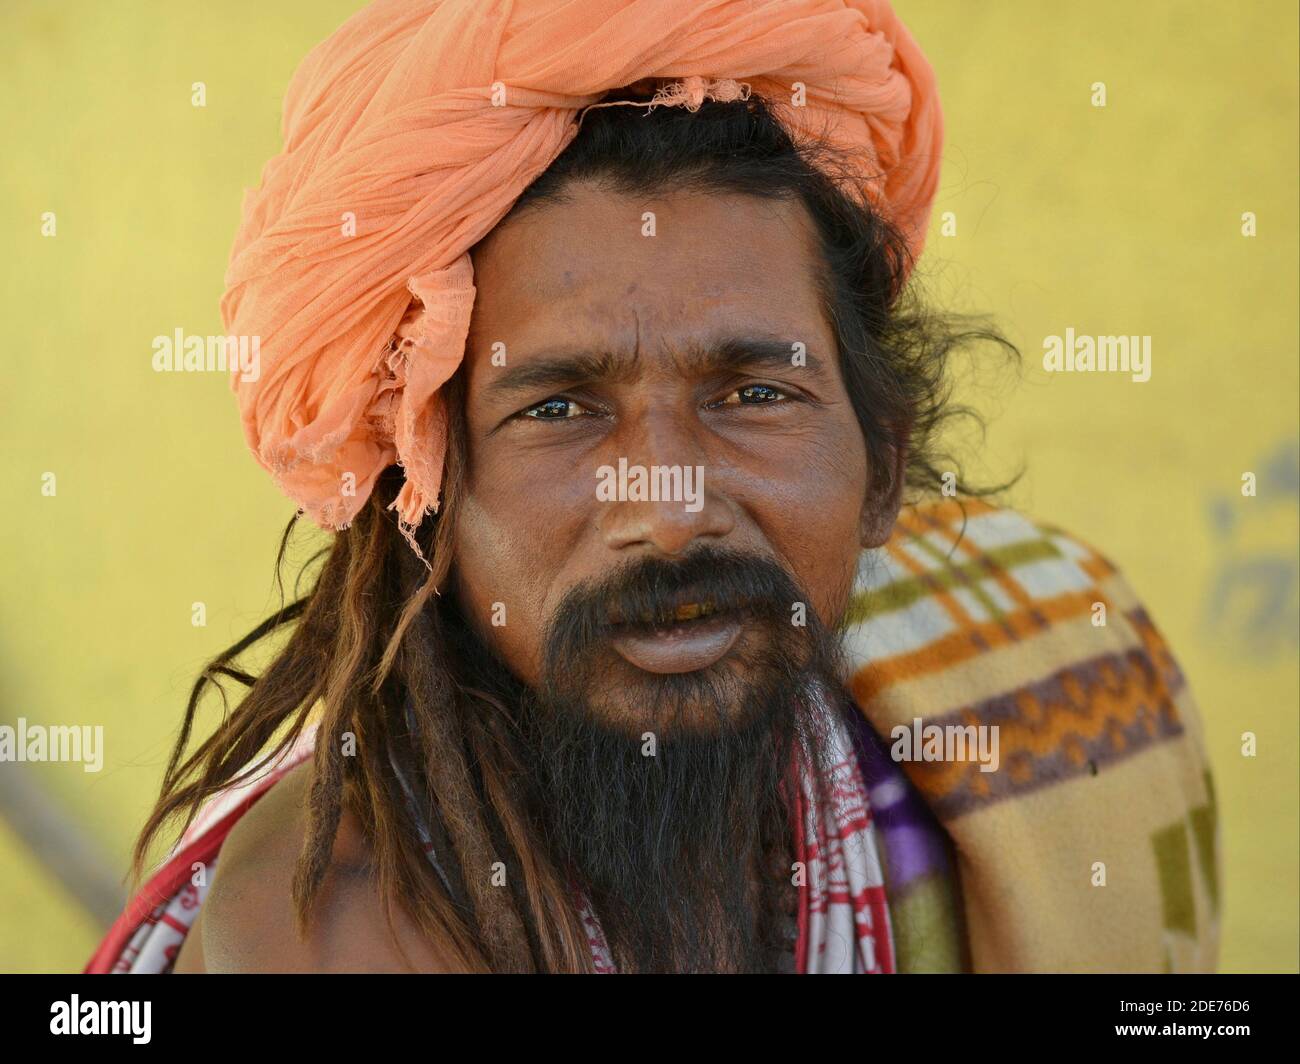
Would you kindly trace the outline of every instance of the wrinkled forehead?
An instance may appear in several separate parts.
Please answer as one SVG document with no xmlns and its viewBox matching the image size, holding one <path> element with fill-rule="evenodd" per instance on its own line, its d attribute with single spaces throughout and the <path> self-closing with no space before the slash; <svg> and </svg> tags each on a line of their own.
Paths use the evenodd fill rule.
<svg viewBox="0 0 1300 1064">
<path fill-rule="evenodd" d="M 573 183 L 561 198 L 534 204 L 500 224 L 473 252 L 476 296 L 467 355 L 471 369 L 496 353 L 511 364 L 545 348 L 573 347 L 670 356 L 738 333 L 822 344 L 827 330 L 818 281 L 821 266 L 812 223 L 802 203 L 730 193 L 678 191 L 659 195 L 619 193 L 590 183 Z"/>
</svg>

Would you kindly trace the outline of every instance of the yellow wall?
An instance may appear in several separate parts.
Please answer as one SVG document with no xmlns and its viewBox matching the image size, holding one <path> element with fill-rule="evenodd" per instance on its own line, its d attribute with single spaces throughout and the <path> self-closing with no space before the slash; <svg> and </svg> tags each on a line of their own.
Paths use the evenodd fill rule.
<svg viewBox="0 0 1300 1064">
<path fill-rule="evenodd" d="M 1096 544 L 1123 567 L 1177 651 L 1203 709 L 1220 792 L 1226 877 L 1224 969 L 1297 969 L 1297 401 L 1297 12 L 1294 0 L 1237 4 L 1110 1 L 1073 5 L 1007 0 L 988 4 L 901 0 L 897 6 L 937 66 L 949 129 L 944 176 L 922 279 L 934 297 L 953 309 L 990 311 L 1027 355 L 1024 380 L 979 373 L 969 397 L 998 417 L 973 471 L 992 478 L 1026 462 L 1029 471 L 1009 501 Z M 292 510 L 243 449 L 232 397 L 219 375 L 153 373 L 151 340 L 156 334 L 220 332 L 217 302 L 242 193 L 278 146 L 279 99 L 299 58 L 357 6 L 350 0 L 117 3 L 7 0 L 0 12 L 0 88 L 5 112 L 0 293 L 7 333 L 0 412 L 4 508 L 0 536 L 0 721 L 104 724 L 108 762 L 98 775 L 74 765 L 38 766 L 39 779 L 120 868 L 151 801 L 188 685 L 203 660 L 251 626 L 273 602 L 269 575 L 278 532 Z M 64 970 L 81 965 L 97 937 L 93 926 L 8 829 L 0 825 L 0 970 Z M 1070 327 L 1087 334 L 1148 334 L 1154 339 L 1152 380 L 1042 373 L 1042 339 Z M 1229 606 L 1214 616 L 1208 608 L 1220 580 L 1230 588 Z M 1243 471 L 1260 474 L 1258 497 L 1240 496 Z M 1241 732 L 1257 733 L 1258 757 L 1240 756 Z M 940 236 L 941 211 L 955 212 L 957 235 Z M 1241 236 L 1242 212 L 1256 212 L 1258 236 Z M 57 237 L 40 236 L 44 211 L 56 212 Z M 207 107 L 191 106 L 193 82 L 206 82 Z M 207 627 L 191 626 L 193 602 L 207 604 Z M 1106 83 L 1107 107 L 1091 106 L 1091 85 Z M 41 495 L 43 473 L 57 474 L 57 495 Z"/>
</svg>

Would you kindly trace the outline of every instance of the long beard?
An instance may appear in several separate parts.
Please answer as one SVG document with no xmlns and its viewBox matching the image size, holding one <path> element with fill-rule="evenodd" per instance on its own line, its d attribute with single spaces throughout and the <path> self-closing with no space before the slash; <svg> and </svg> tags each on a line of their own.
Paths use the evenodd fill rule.
<svg viewBox="0 0 1300 1064">
<path fill-rule="evenodd" d="M 800 715 L 797 693 L 785 684 L 761 695 L 762 703 L 737 727 L 715 734 L 633 739 L 600 723 L 578 706 L 534 707 L 527 734 L 537 763 L 533 803 L 553 857 L 588 895 L 618 969 L 639 972 L 771 971 L 780 967 L 782 952 L 791 945 L 785 931 L 798 897 L 791 878 L 792 847 L 789 793 Z"/>
<path fill-rule="evenodd" d="M 806 601 L 783 571 L 770 561 L 708 548 L 681 562 L 643 561 L 597 586 L 580 588 L 561 605 L 546 639 L 547 674 L 536 692 L 495 671 L 500 703 L 518 711 L 513 727 L 529 777 L 521 783 L 532 819 L 551 859 L 589 899 L 615 963 L 624 972 L 765 972 L 787 968 L 798 892 L 793 880 L 793 796 L 799 791 L 798 771 L 819 771 L 825 739 L 806 699 L 811 685 L 826 682 L 838 673 L 838 644 L 813 615 L 803 627 L 790 626 L 791 602 Z M 725 664 L 688 674 L 645 679 L 628 696 L 651 700 L 650 726 L 630 731 L 610 692 L 605 668 L 605 618 L 612 603 L 624 617 L 671 602 L 682 589 L 706 593 L 721 608 L 745 612 L 751 637 Z"/>
</svg>

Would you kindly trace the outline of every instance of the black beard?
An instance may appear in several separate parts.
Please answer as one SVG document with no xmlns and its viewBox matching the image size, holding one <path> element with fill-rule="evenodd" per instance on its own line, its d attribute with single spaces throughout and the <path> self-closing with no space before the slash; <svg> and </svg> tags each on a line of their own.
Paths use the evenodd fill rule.
<svg viewBox="0 0 1300 1064">
<path fill-rule="evenodd" d="M 792 603 L 808 601 L 785 572 L 771 560 L 708 547 L 676 562 L 645 558 L 595 586 L 583 586 L 566 596 L 548 630 L 542 690 L 523 693 L 518 727 L 536 771 L 531 782 L 532 808 L 554 859 L 588 896 L 620 972 L 769 972 L 783 967 L 798 892 L 792 880 L 792 788 L 797 788 L 796 754 L 818 766 L 824 742 L 806 702 L 810 683 L 833 683 L 838 673 L 838 646 L 808 607 L 806 625 L 792 626 Z M 653 697 L 650 727 L 630 734 L 623 719 L 611 714 L 604 667 L 610 618 L 669 614 L 685 593 L 745 615 L 749 625 L 745 642 L 724 661 L 693 673 L 641 678 L 636 695 Z M 706 723 L 683 727 L 679 706 L 708 706 Z M 587 692 L 600 691 L 598 707 Z"/>
<path fill-rule="evenodd" d="M 808 693 L 814 684 L 833 689 L 842 674 L 839 642 L 807 604 L 805 624 L 793 625 L 792 604 L 810 602 L 781 567 L 770 559 L 704 546 L 680 560 L 642 559 L 567 595 L 546 630 L 543 681 L 534 691 L 516 679 L 445 598 L 449 657 L 462 685 L 483 693 L 511 719 L 503 734 L 523 772 L 514 782 L 550 859 L 591 902 L 616 966 L 622 972 L 768 972 L 790 969 L 797 890 L 793 883 L 793 794 L 798 792 L 797 763 L 824 776 L 825 722 L 810 712 Z M 636 670 L 622 697 L 611 678 L 610 617 L 669 616 L 685 596 L 745 617 L 746 632 L 723 661 L 691 673 L 656 676 Z M 634 728 L 620 706 L 632 703 L 639 709 Z"/>
<path fill-rule="evenodd" d="M 791 881 L 792 844 L 789 819 L 790 766 L 799 719 L 795 690 L 783 686 L 764 695 L 744 727 L 720 733 L 641 742 L 592 718 L 581 705 L 533 707 L 527 735 L 538 769 L 532 788 L 534 813 L 558 865 L 567 870 L 591 902 L 618 970 L 635 972 L 772 971 L 779 966 L 779 953 L 792 944 L 784 938 L 784 926 L 798 898 Z"/>
</svg>

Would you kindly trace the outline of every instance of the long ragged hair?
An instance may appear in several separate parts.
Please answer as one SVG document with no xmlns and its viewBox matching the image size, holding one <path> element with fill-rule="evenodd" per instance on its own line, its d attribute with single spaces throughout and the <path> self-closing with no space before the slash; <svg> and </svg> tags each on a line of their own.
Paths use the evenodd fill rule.
<svg viewBox="0 0 1300 1064">
<path fill-rule="evenodd" d="M 400 533 L 388 507 L 401 484 L 396 468 L 385 474 L 353 524 L 303 570 L 315 584 L 214 659 L 194 684 L 158 799 L 135 848 L 136 875 L 166 824 L 190 819 L 204 800 L 244 777 L 251 763 L 284 750 L 319 713 L 305 843 L 296 869 L 293 893 L 300 929 L 305 929 L 321 887 L 344 809 L 356 816 L 367 838 L 390 926 L 396 904 L 404 907 L 424 934 L 469 971 L 590 971 L 591 951 L 568 884 L 526 812 L 519 784 L 529 772 L 497 697 L 476 687 L 454 647 L 466 643 L 453 607 L 440 595 L 453 564 L 450 545 L 465 466 L 462 381 L 459 372 L 448 385 L 449 437 L 442 509 L 420 527 L 420 548 L 433 567 L 427 570 Z M 928 312 L 902 280 L 909 264 L 906 245 L 898 231 L 846 189 L 823 145 L 795 142 L 767 103 L 757 97 L 728 103 L 708 101 L 694 114 L 675 108 L 608 107 L 589 111 L 576 138 L 512 208 L 517 212 L 562 195 L 567 181 L 596 177 L 621 192 L 685 187 L 801 201 L 815 222 L 824 258 L 823 298 L 838 341 L 841 370 L 867 444 L 874 496 L 889 495 L 896 447 L 906 447 L 906 487 L 925 493 L 958 465 L 937 451 L 939 430 L 950 417 L 971 412 L 950 403 L 949 355 L 974 341 L 990 341 L 1013 354 L 1015 349 L 982 320 Z M 397 759 L 448 874 L 447 886 L 433 873 L 391 761 Z M 216 693 L 226 711 L 212 733 L 190 753 L 202 702 Z M 269 665 L 253 676 L 241 662 L 275 638 L 286 641 Z M 491 865 L 506 861 L 508 890 L 492 886 Z M 286 529 L 275 568 L 279 581 L 296 519 Z M 247 690 L 231 711 L 225 687 L 232 682 Z M 354 735 L 356 756 L 343 756 L 344 733 Z"/>
</svg>

